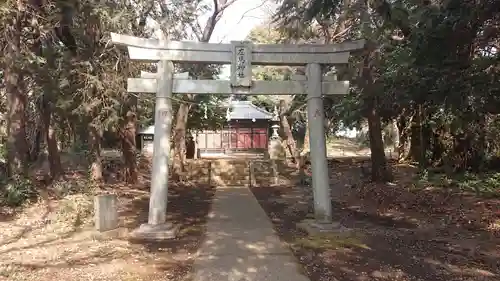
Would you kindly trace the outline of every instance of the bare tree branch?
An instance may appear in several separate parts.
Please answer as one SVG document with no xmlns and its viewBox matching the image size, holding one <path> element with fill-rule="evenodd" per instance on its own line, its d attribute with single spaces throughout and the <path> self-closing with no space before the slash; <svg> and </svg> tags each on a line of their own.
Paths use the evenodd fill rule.
<svg viewBox="0 0 500 281">
<path fill-rule="evenodd" d="M 215 28 L 216 23 L 220 20 L 223 14 L 224 10 L 237 1 L 238 0 L 213 0 L 214 6 L 214 10 L 212 14 L 207 21 L 203 30 L 200 42 L 208 42 L 210 39 L 213 32 Z"/>
<path fill-rule="evenodd" d="M 213 0 L 214 6 L 214 15 L 219 9 L 219 1 L 217 0 Z"/>
<path fill-rule="evenodd" d="M 195 22 L 190 22 L 189 25 L 194 34 L 198 41 L 201 41 L 202 39 L 202 34 L 200 33 L 201 27 L 198 22 L 197 20 L 195 24 Z"/>
<path fill-rule="evenodd" d="M 352 29 L 352 25 L 351 27 L 346 28 L 340 32 L 336 34 L 334 34 L 331 38 L 332 41 L 337 38 L 342 36 L 346 33 L 350 31 Z"/>
<path fill-rule="evenodd" d="M 339 37 L 342 35 L 337 36 L 336 34 L 338 34 L 342 32 L 342 30 L 345 30 L 346 22 L 348 15 L 350 11 L 349 7 L 351 3 L 351 0 L 343 0 L 342 8 L 341 12 L 342 11 L 337 21 L 338 23 L 333 31 L 334 37 Z"/>
<path fill-rule="evenodd" d="M 220 8 L 220 12 L 222 12 L 227 8 L 233 4 L 237 1 L 239 0 L 232 0 L 228 1 L 226 0 L 222 0 L 220 4 L 221 4 Z"/>
<path fill-rule="evenodd" d="M 238 21 L 235 25 L 236 26 L 240 24 L 243 19 L 247 17 L 247 14 L 264 6 L 268 1 L 269 0 L 263 0 L 260 4 L 252 8 L 251 8 L 244 12 Z M 227 34 L 220 40 L 220 44 L 226 38 L 228 34 Z M 258 19 L 260 18 L 254 17 L 252 17 Z"/>
</svg>

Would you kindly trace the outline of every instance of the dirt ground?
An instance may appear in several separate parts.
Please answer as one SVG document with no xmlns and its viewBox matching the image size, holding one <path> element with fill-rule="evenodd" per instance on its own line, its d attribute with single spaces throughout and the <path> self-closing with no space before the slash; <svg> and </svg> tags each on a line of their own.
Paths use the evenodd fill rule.
<svg viewBox="0 0 500 281">
<path fill-rule="evenodd" d="M 414 183 L 415 167 L 400 165 L 392 165 L 396 178 L 394 185 L 366 185 L 359 166 L 366 164 L 359 158 L 349 158 L 345 156 L 330 162 L 334 217 L 352 230 L 349 234 L 308 236 L 297 228 L 297 223 L 313 214 L 311 188 L 291 186 L 252 188 L 253 192 L 273 222 L 279 234 L 290 246 L 312 281 L 413 280 L 417 281 L 452 280 L 488 281 L 500 279 L 500 200 L 479 198 L 470 194 L 458 193 L 429 185 L 417 188 Z M 53 196 L 14 214 L 0 208 L 0 280 L 83 280 L 121 281 L 136 280 L 189 280 L 194 254 L 203 238 L 206 219 L 215 189 L 200 185 L 169 185 L 168 220 L 181 227 L 178 238 L 167 243 L 131 243 L 127 238 L 128 233 L 147 220 L 149 175 L 148 167 L 141 167 L 141 185 L 132 186 L 109 182 L 93 192 L 74 192 L 64 196 Z M 120 229 L 99 235 L 93 229 L 93 193 L 109 192 L 118 194 Z M 66 187 L 75 189 L 76 180 L 70 177 L 58 190 L 67 193 Z M 109 178 L 115 177 L 111 172 Z"/>
<path fill-rule="evenodd" d="M 66 196 L 62 199 L 39 202 L 15 216 L 4 215 L 0 217 L 0 280 L 46 281 L 53 280 L 108 280 L 112 281 L 139 280 L 189 280 L 190 267 L 193 261 L 192 257 L 203 238 L 204 228 L 214 190 L 208 187 L 198 186 L 183 186 L 171 184 L 169 188 L 168 220 L 181 227 L 179 235 L 175 240 L 164 243 L 129 243 L 126 234 L 147 220 L 148 200 L 149 191 L 146 183 L 139 186 L 116 185 L 108 185 L 100 192 L 112 192 L 118 195 L 120 228 L 105 234 L 99 234 L 93 230 L 93 196 L 78 194 Z"/>
<path fill-rule="evenodd" d="M 414 281 L 455 280 L 487 281 L 500 280 L 500 200 L 477 198 L 469 194 L 446 192 L 428 186 L 424 188 L 416 188 L 410 184 L 415 175 L 415 168 L 409 166 L 393 165 L 396 177 L 395 183 L 391 185 L 371 185 L 363 182 L 363 176 L 359 167 L 364 161 L 357 159 L 344 159 L 330 162 L 332 173 L 332 193 L 334 208 L 334 219 L 347 227 L 351 231 L 343 233 L 308 236 L 297 228 L 297 223 L 311 216 L 313 211 L 311 189 L 306 187 L 291 187 L 287 186 L 258 188 L 253 188 L 253 192 L 273 222 L 278 233 L 290 246 L 312 281 L 320 281 L 410 280 Z"/>
</svg>

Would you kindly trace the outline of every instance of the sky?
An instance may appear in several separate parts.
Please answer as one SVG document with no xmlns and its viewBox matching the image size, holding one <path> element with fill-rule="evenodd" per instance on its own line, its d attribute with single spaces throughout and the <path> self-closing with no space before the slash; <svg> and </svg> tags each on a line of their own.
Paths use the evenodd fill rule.
<svg viewBox="0 0 500 281">
<path fill-rule="evenodd" d="M 231 41 L 240 41 L 244 40 L 252 29 L 269 19 L 275 9 L 276 5 L 269 0 L 236 0 L 236 2 L 226 9 L 221 19 L 216 26 L 213 34 L 209 43 L 228 43 Z M 224 66 L 220 78 L 223 79 L 229 79 L 229 66 Z M 200 22 L 205 23 L 207 15 L 200 18 Z"/>
<path fill-rule="evenodd" d="M 236 0 L 236 2 L 226 9 L 221 19 L 216 26 L 210 42 L 213 43 L 229 43 L 231 40 L 236 41 L 244 40 L 253 27 L 254 28 L 266 20 L 269 19 L 273 12 L 276 5 L 269 0 Z M 207 18 L 200 18 L 202 23 Z"/>
</svg>

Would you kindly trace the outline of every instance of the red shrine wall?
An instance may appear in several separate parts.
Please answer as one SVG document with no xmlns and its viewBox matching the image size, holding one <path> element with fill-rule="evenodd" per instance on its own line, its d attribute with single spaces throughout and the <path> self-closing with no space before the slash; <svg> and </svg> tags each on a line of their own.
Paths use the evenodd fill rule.
<svg viewBox="0 0 500 281">
<path fill-rule="evenodd" d="M 267 149 L 269 125 L 267 121 L 256 122 L 240 121 L 232 121 L 228 126 L 220 130 L 207 130 L 197 133 L 195 139 L 197 142 L 197 148 L 200 150 L 209 150 L 230 149 L 240 150 L 263 149 Z"/>
</svg>

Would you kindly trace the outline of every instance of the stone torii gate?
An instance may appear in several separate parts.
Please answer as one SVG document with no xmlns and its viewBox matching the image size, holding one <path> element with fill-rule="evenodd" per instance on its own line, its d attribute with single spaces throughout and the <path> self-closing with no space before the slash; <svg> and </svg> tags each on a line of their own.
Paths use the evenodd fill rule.
<svg viewBox="0 0 500 281">
<path fill-rule="evenodd" d="M 332 211 L 326 153 L 323 100 L 321 95 L 345 95 L 349 88 L 349 81 L 336 81 L 336 77 L 323 77 L 321 65 L 344 65 L 348 63 L 350 53 L 364 48 L 364 40 L 327 45 L 305 45 L 253 44 L 249 42 L 231 42 L 231 44 L 219 44 L 177 41 L 163 41 L 111 33 L 112 43 L 127 46 L 130 59 L 145 62 L 159 62 L 158 73 L 142 73 L 140 78 L 128 78 L 127 92 L 156 93 L 154 145 L 151 190 L 148 223 L 140 226 L 134 233 L 136 237 L 151 239 L 166 239 L 175 237 L 175 227 L 166 221 L 166 215 L 168 184 L 168 166 L 170 147 L 170 135 L 172 123 L 172 109 L 171 98 L 173 93 L 210 94 L 275 95 L 286 95 L 307 94 L 307 112 L 310 134 L 310 151 L 312 170 L 315 220 L 320 223 L 330 223 L 332 219 Z M 202 64 L 231 64 L 231 72 L 230 81 L 216 80 L 189 80 L 187 73 L 175 74 L 173 63 L 181 63 Z M 273 65 L 306 66 L 306 75 L 297 75 L 290 81 L 252 81 L 252 65 Z"/>
</svg>

